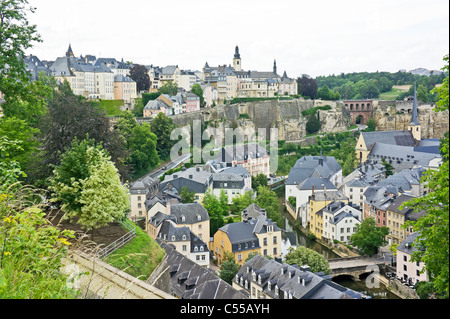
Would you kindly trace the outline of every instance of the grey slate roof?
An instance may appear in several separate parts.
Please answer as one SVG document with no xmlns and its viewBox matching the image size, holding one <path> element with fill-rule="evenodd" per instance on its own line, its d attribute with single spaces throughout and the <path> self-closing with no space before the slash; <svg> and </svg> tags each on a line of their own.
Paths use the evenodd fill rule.
<svg viewBox="0 0 450 319">
<path fill-rule="evenodd" d="M 267 218 L 266 214 L 259 214 L 258 215 L 256 211 L 252 214 L 256 216 L 247 219 L 242 222 L 232 223 L 226 225 L 220 228 L 220 230 L 226 233 L 232 245 L 232 252 L 248 250 L 260 248 L 259 241 L 256 234 L 267 233 L 267 226 L 272 226 L 274 231 L 280 231 L 281 229 L 269 219 Z M 247 207 L 247 211 L 253 209 L 257 210 L 259 207 L 251 207 Z"/>
<path fill-rule="evenodd" d="M 159 232 L 158 237 L 168 242 L 190 241 L 191 239 L 191 233 L 188 227 L 184 226 L 185 227 L 176 227 L 169 219 L 165 219 L 162 221 L 162 225 Z"/>
<path fill-rule="evenodd" d="M 291 169 L 285 184 L 289 185 L 300 184 L 308 178 L 311 177 L 320 177 L 328 179 L 338 172 L 341 168 L 337 161 L 334 157 L 328 156 L 305 156 L 300 158 Z"/>
<path fill-rule="evenodd" d="M 415 251 L 419 250 L 418 245 L 420 244 L 417 238 L 420 234 L 420 232 L 415 232 L 411 234 L 410 234 L 397 246 L 397 250 L 401 251 L 405 253 L 410 254 Z"/>
<path fill-rule="evenodd" d="M 248 157 L 254 158 L 258 158 L 263 157 L 267 155 L 270 155 L 266 148 L 262 146 L 257 143 L 250 143 L 242 145 L 243 144 L 228 146 L 222 149 L 218 157 L 213 161 L 230 163 L 234 160 L 238 161 L 242 161 L 247 160 Z"/>
<path fill-rule="evenodd" d="M 170 206 L 170 215 L 175 216 L 178 224 L 193 224 L 207 220 L 210 220 L 209 215 L 205 208 L 201 204 L 197 203 L 181 203 L 179 204 L 175 204 Z"/>
<path fill-rule="evenodd" d="M 394 145 L 403 146 L 414 146 L 416 142 L 413 137 L 411 131 L 405 130 L 407 131 L 384 131 L 366 132 L 362 132 L 363 137 L 367 148 L 369 149 L 374 143 L 378 143 Z"/>
<path fill-rule="evenodd" d="M 240 285 L 242 277 L 244 283 L 246 279 L 263 288 L 263 292 L 272 298 L 277 299 L 287 299 L 289 295 L 294 299 L 362 299 L 361 294 L 332 282 L 329 277 L 320 272 L 316 274 L 309 271 L 309 267 L 299 267 L 296 265 L 281 264 L 274 260 L 267 259 L 260 255 L 256 255 L 242 266 L 233 280 L 233 281 Z M 253 279 L 253 274 L 256 274 L 256 283 Z M 275 287 L 278 287 L 279 292 L 277 295 Z M 245 287 L 245 284 L 241 286 Z"/>
<path fill-rule="evenodd" d="M 180 192 L 182 187 L 188 187 L 190 191 L 197 193 L 204 193 L 209 185 L 211 184 L 212 178 L 212 174 L 208 172 L 202 170 L 196 167 L 193 167 L 188 169 L 177 172 L 170 175 L 166 175 L 163 181 L 160 185 L 160 189 L 162 189 L 170 183 L 174 187 Z"/>
<path fill-rule="evenodd" d="M 307 178 L 296 187 L 300 190 L 310 190 L 314 188 L 316 190 L 314 191 L 324 190 L 326 187 L 326 190 L 330 190 L 337 189 L 335 185 L 332 182 L 325 178 L 319 177 L 310 177 L 308 178 Z"/>
<path fill-rule="evenodd" d="M 409 170 L 402 170 L 402 171 L 389 176 L 382 180 L 377 183 L 377 186 L 393 186 L 405 192 L 407 191 L 411 191 L 413 185 L 420 185 L 420 180 L 424 174 L 426 170 L 421 167 L 413 169 Z"/>
<path fill-rule="evenodd" d="M 411 168 L 414 166 L 427 166 L 430 160 L 441 156 L 439 152 L 437 152 L 440 146 L 432 145 L 434 146 L 421 147 L 405 146 L 388 144 L 376 142 L 373 146 L 368 158 L 381 163 L 383 158 L 398 170 L 401 164 L 406 165 L 406 167 Z"/>
<path fill-rule="evenodd" d="M 148 281 L 150 283 L 156 287 L 181 299 L 247 299 L 248 295 L 242 293 L 215 275 L 213 271 L 200 266 L 178 252 L 170 245 L 163 242 L 157 238 L 156 241 L 166 252 L 166 256 L 158 268 L 163 272 L 154 272 Z"/>
</svg>

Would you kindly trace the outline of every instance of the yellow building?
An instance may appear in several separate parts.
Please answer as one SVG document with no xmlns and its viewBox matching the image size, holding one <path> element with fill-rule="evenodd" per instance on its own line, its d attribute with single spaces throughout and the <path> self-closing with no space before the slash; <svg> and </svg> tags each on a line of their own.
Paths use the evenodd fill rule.
<svg viewBox="0 0 450 319">
<path fill-rule="evenodd" d="M 414 212 L 412 208 L 406 207 L 400 210 L 400 206 L 405 202 L 410 200 L 415 197 L 403 194 L 398 197 L 387 207 L 386 212 L 386 225 L 389 229 L 389 234 L 385 237 L 389 245 L 394 244 L 399 244 L 405 240 L 407 236 L 413 233 L 412 226 L 405 229 L 403 227 L 407 220 L 416 220 L 425 214 L 426 212 L 423 211 L 419 212 Z"/>
<path fill-rule="evenodd" d="M 210 247 L 219 265 L 222 263 L 226 253 L 232 253 L 237 264 L 242 266 L 249 255 L 257 253 L 263 256 L 268 256 L 274 258 L 281 258 L 281 229 L 276 226 L 271 220 L 267 218 L 265 211 L 260 208 L 256 205 L 252 204 L 243 212 L 251 212 L 247 216 L 245 220 L 241 222 L 228 224 L 222 227 L 214 234 L 213 241 Z"/>
<path fill-rule="evenodd" d="M 338 191 L 316 191 L 309 197 L 308 208 L 310 211 L 310 225 L 309 223 L 310 231 L 318 238 L 322 238 L 323 232 L 323 214 L 321 210 L 331 203 L 335 201 L 340 201 L 348 204 L 348 198 Z"/>
</svg>

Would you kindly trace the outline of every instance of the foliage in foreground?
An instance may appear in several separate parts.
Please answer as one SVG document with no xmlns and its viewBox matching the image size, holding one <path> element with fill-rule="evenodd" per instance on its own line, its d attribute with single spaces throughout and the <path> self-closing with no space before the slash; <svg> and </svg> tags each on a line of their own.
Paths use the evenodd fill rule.
<svg viewBox="0 0 450 319">
<path fill-rule="evenodd" d="M 67 276 L 60 272 L 62 261 L 68 254 L 69 239 L 74 237 L 73 232 L 66 230 L 61 231 L 56 228 L 45 218 L 45 214 L 37 202 L 41 198 L 34 190 L 19 186 L 14 193 L 3 192 L 0 196 L 0 299 L 66 299 L 75 298 L 79 292 L 72 289 Z"/>
</svg>

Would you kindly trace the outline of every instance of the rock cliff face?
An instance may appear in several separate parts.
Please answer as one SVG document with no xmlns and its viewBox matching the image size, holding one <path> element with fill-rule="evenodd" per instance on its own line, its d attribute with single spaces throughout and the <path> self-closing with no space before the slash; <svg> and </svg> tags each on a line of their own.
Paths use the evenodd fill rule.
<svg viewBox="0 0 450 319">
<path fill-rule="evenodd" d="M 200 121 L 204 124 L 204 129 L 209 128 L 210 132 L 214 127 L 219 141 L 224 141 L 225 128 L 241 128 L 245 134 L 249 135 L 253 132 L 258 132 L 258 129 L 265 129 L 267 139 L 270 139 L 270 128 L 278 128 L 278 140 L 284 140 L 288 142 L 302 142 L 306 135 L 306 126 L 307 118 L 302 115 L 302 111 L 307 110 L 319 105 L 332 105 L 332 110 L 318 110 L 318 116 L 321 123 L 321 133 L 338 132 L 345 131 L 352 124 L 350 114 L 339 103 L 328 101 L 316 101 L 300 99 L 293 100 L 275 100 L 228 105 L 220 105 L 214 108 L 204 109 L 198 112 L 178 115 L 173 117 L 174 122 L 179 126 L 192 125 L 194 120 Z M 406 130 L 411 119 L 410 108 L 396 105 L 397 102 L 375 101 L 373 114 L 379 131 L 396 130 Z M 441 138 L 445 132 L 449 130 L 448 111 L 436 113 L 433 109 L 433 105 L 420 105 L 418 112 L 419 120 L 422 126 L 422 138 Z"/>
<path fill-rule="evenodd" d="M 377 130 L 381 131 L 406 130 L 408 125 L 411 121 L 411 108 L 406 107 L 403 109 L 403 104 L 393 105 L 379 103 L 377 107 L 374 107 L 373 117 L 375 118 L 377 125 Z M 449 114 L 448 110 L 441 112 L 434 112 L 434 105 L 430 104 L 423 104 L 418 106 L 418 119 L 420 124 L 421 124 L 422 138 L 442 138 L 445 132 L 449 130 Z M 401 105 L 401 110 L 398 106 Z"/>
</svg>

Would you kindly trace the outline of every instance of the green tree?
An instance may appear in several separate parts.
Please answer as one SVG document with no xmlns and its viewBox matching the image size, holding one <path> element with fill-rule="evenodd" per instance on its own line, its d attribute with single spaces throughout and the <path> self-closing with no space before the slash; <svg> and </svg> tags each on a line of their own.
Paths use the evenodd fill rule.
<svg viewBox="0 0 450 319">
<path fill-rule="evenodd" d="M 413 207 L 415 211 L 424 211 L 427 213 L 415 222 L 411 221 L 406 222 L 404 227 L 412 227 L 413 231 L 420 232 L 413 245 L 418 249 L 412 253 L 411 261 L 422 261 L 425 265 L 424 270 L 429 273 L 433 281 L 435 291 L 440 295 L 448 299 L 449 293 L 449 140 L 448 135 L 441 142 L 441 154 L 443 154 L 443 163 L 437 170 L 428 170 L 422 178 L 421 183 L 425 184 L 429 187 L 430 191 L 424 196 L 416 198 L 404 203 L 400 208 L 409 207 Z M 447 75 L 443 85 L 435 90 L 439 99 L 437 103 L 436 112 L 444 111 L 449 109 L 449 77 L 448 54 L 443 58 L 446 63 L 443 70 Z"/>
<path fill-rule="evenodd" d="M 214 195 L 210 189 L 208 189 L 204 196 L 202 204 L 207 211 L 209 215 L 210 219 L 210 235 L 212 236 L 216 233 L 218 229 L 224 225 L 223 217 L 227 212 L 228 207 L 224 207 L 223 203 Z"/>
<path fill-rule="evenodd" d="M 355 233 L 351 236 L 350 240 L 352 244 L 362 250 L 366 254 L 370 256 L 374 255 L 378 252 L 378 248 L 386 244 L 385 238 L 389 232 L 389 228 L 376 226 L 375 219 L 373 218 L 366 218 L 362 223 L 357 225 Z"/>
<path fill-rule="evenodd" d="M 32 162 L 37 160 L 36 158 L 40 152 L 39 149 L 40 144 L 37 139 L 39 132 L 39 130 L 30 126 L 25 120 L 21 120 L 14 117 L 2 117 L 0 120 L 0 136 L 5 136 L 11 141 L 17 141 L 18 148 L 9 152 L 10 159 L 17 161 L 24 172 L 28 172 L 31 170 Z"/>
<path fill-rule="evenodd" d="M 279 201 L 278 197 L 275 192 L 271 191 L 269 187 L 265 186 L 259 186 L 257 190 L 257 194 L 255 202 L 262 208 L 266 210 L 267 216 L 269 218 L 274 222 L 275 222 L 279 225 L 281 224 L 282 218 L 279 212 Z"/>
<path fill-rule="evenodd" d="M 255 193 L 252 191 L 248 191 L 243 194 L 241 194 L 237 196 L 232 199 L 232 204 L 230 209 L 232 213 L 239 214 L 246 208 L 253 203 L 254 203 L 254 197 Z"/>
<path fill-rule="evenodd" d="M 35 9 L 29 5 L 27 0 L 14 0 L 6 1 L 4 0 L 0 2 L 0 90 L 4 95 L 5 103 L 2 104 L 2 108 L 6 116 L 15 116 L 21 119 L 27 120 L 31 125 L 35 125 L 38 118 L 42 116 L 45 112 L 45 98 L 51 91 L 45 88 L 39 80 L 32 84 L 24 62 L 25 51 L 33 46 L 33 43 L 42 41 L 35 25 L 30 24 L 27 19 L 27 13 L 34 13 Z"/>
<path fill-rule="evenodd" d="M 365 131 L 370 132 L 375 131 L 376 129 L 376 122 L 374 118 L 369 118 L 371 119 L 368 119 L 367 123 L 367 127 Z"/>
<path fill-rule="evenodd" d="M 117 130 L 111 130 L 109 118 L 105 115 L 104 111 L 100 110 L 82 98 L 74 94 L 66 80 L 61 88 L 61 92 L 55 92 L 47 105 L 48 111 L 39 124 L 39 128 L 41 132 L 41 138 L 44 155 L 40 171 L 40 178 L 45 181 L 52 173 L 54 166 L 59 165 L 61 153 L 67 148 L 70 147 L 75 137 L 79 140 L 85 139 L 87 135 L 98 143 L 101 143 L 104 149 L 107 150 L 113 162 L 118 169 L 123 180 L 127 179 L 129 175 L 129 169 L 125 163 L 127 155 L 124 145 L 124 141 Z"/>
<path fill-rule="evenodd" d="M 356 161 L 354 152 L 349 152 L 342 168 L 342 175 L 345 176 L 346 176 L 353 172 L 355 168 L 355 163 Z"/>
<path fill-rule="evenodd" d="M 143 65 L 135 64 L 130 68 L 130 78 L 134 80 L 136 82 L 137 90 L 138 92 L 147 91 L 148 91 L 151 85 L 151 83 L 147 68 Z"/>
<path fill-rule="evenodd" d="M 296 264 L 300 266 L 306 265 L 310 267 L 310 271 L 314 273 L 323 271 L 325 274 L 329 274 L 331 272 L 328 261 L 326 260 L 324 256 L 313 250 L 306 247 L 300 245 L 294 250 L 292 247 L 287 255 L 286 254 L 285 261 L 286 263 L 291 265 Z"/>
<path fill-rule="evenodd" d="M 307 123 L 306 124 L 306 132 L 309 134 L 313 134 L 317 132 L 321 129 L 321 125 L 320 122 L 315 114 L 311 114 L 308 119 Z"/>
<path fill-rule="evenodd" d="M 157 143 L 156 148 L 160 159 L 165 160 L 169 159 L 171 149 L 175 142 L 170 139 L 171 134 L 172 130 L 176 127 L 172 119 L 167 117 L 161 111 L 151 123 L 151 132 L 157 136 Z"/>
<path fill-rule="evenodd" d="M 50 178 L 53 202 L 61 203 L 61 208 L 66 214 L 68 218 L 78 218 L 77 222 L 89 230 L 105 225 L 113 221 L 123 218 L 129 207 L 128 189 L 121 184 L 118 172 L 114 164 L 110 161 L 110 157 L 102 147 L 93 140 L 84 140 L 80 142 L 75 138 L 70 148 L 65 151 L 61 157 L 61 163 L 54 170 L 54 175 Z"/>
<path fill-rule="evenodd" d="M 236 275 L 239 270 L 239 265 L 235 262 L 234 258 L 232 259 L 227 260 L 221 264 L 219 277 L 229 284 L 232 284 L 233 279 Z"/>
<path fill-rule="evenodd" d="M 427 88 L 423 85 L 419 85 L 417 88 L 417 100 L 419 100 L 423 102 L 428 102 L 428 92 Z"/>
<path fill-rule="evenodd" d="M 203 95 L 203 91 L 201 87 L 198 83 L 197 83 L 193 85 L 191 89 L 191 93 L 193 93 L 199 97 L 200 99 L 200 106 L 203 107 L 205 106 L 205 103 Z"/>
<path fill-rule="evenodd" d="M 172 81 L 167 81 L 169 82 L 164 83 L 164 85 L 158 89 L 158 92 L 162 94 L 167 94 L 171 96 L 175 96 L 178 92 L 178 85 Z"/>
<path fill-rule="evenodd" d="M 3 199 L 3 195 L 4 197 L 12 186 L 12 185 L 18 182 L 20 178 L 27 176 L 22 170 L 18 161 L 14 160 L 10 155 L 21 151 L 20 141 L 12 141 L 6 136 L 0 136 L 0 190 L 2 197 L 0 197 L 0 203 Z"/>
<path fill-rule="evenodd" d="M 394 174 L 393 169 L 394 171 L 394 168 L 390 163 L 386 162 L 384 158 L 382 158 L 381 164 L 383 165 L 386 170 L 386 177 Z"/>
<path fill-rule="evenodd" d="M 259 186 L 267 186 L 267 179 L 266 175 L 261 173 L 255 176 L 252 175 L 251 180 L 252 178 L 252 188 L 255 190 L 257 190 Z M 289 144 L 287 145 L 292 145 L 296 146 L 293 144 Z"/>
<path fill-rule="evenodd" d="M 190 189 L 186 186 L 184 187 L 182 187 L 180 191 L 180 196 L 183 204 L 184 203 L 193 203 L 195 199 L 195 193 L 188 190 Z"/>
</svg>

